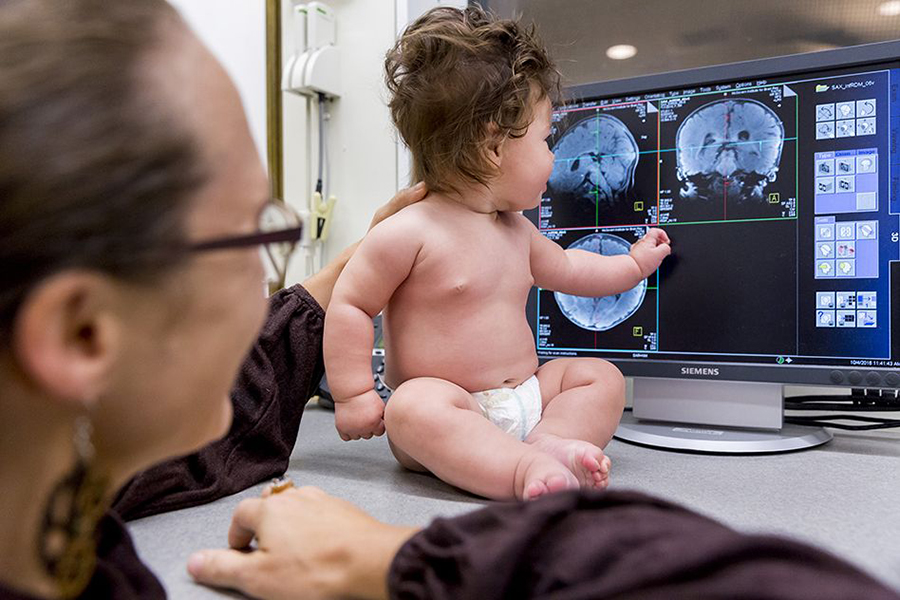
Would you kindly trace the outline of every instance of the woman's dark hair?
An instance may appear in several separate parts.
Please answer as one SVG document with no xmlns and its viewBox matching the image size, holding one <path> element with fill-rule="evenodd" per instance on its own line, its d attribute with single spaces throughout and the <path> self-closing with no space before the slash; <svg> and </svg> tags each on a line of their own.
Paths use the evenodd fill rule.
<svg viewBox="0 0 900 600">
<path fill-rule="evenodd" d="M 187 126 L 178 119 L 173 106 L 148 80 L 148 63 L 170 38 L 165 35 L 185 26 L 175 10 L 163 0 L 0 0 L 0 348 L 8 343 L 16 312 L 30 291 L 44 278 L 67 269 L 92 270 L 135 281 L 151 280 L 184 259 L 184 224 L 188 197 L 202 182 L 199 153 Z"/>
</svg>

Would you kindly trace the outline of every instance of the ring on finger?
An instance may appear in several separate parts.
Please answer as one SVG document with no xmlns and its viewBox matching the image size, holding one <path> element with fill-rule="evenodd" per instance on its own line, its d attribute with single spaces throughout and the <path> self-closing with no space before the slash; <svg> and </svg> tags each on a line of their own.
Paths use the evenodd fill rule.
<svg viewBox="0 0 900 600">
<path fill-rule="evenodd" d="M 268 486 L 268 491 L 270 495 L 277 494 L 294 487 L 293 482 L 290 477 L 284 476 L 285 477 L 274 478 Z"/>
</svg>

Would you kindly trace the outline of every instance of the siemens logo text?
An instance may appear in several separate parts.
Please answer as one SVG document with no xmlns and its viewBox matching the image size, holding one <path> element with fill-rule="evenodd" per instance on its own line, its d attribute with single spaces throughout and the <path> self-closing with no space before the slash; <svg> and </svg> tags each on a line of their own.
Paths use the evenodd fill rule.
<svg viewBox="0 0 900 600">
<path fill-rule="evenodd" d="M 681 372 L 682 375 L 700 375 L 715 376 L 719 376 L 719 368 L 704 368 L 682 367 Z"/>
</svg>

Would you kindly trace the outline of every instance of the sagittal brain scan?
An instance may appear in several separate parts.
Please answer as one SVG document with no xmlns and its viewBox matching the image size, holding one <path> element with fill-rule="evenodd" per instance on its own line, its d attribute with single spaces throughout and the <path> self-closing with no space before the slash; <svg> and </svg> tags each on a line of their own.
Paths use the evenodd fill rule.
<svg viewBox="0 0 900 600">
<path fill-rule="evenodd" d="M 610 205 L 624 198 L 627 191 L 634 187 L 634 176 L 639 154 L 637 144 L 633 135 L 621 120 L 610 115 L 598 114 L 582 119 L 569 128 L 556 143 L 553 149 L 556 161 L 548 184 L 555 193 L 572 201 L 599 203 Z"/>
<path fill-rule="evenodd" d="M 640 284 L 623 293 L 600 298 L 582 297 L 559 293 L 554 294 L 557 304 L 564 315 L 574 324 L 585 329 L 595 331 L 605 331 L 611 329 L 631 316 L 640 306 L 646 294 L 647 283 L 644 279 Z M 570 245 L 568 249 L 580 249 L 607 256 L 628 254 L 631 244 L 621 237 L 606 233 L 593 233 L 577 240 Z"/>
<path fill-rule="evenodd" d="M 677 176 L 681 184 L 679 197 L 688 200 L 715 201 L 729 196 L 738 203 L 747 202 L 761 203 L 766 201 L 765 187 L 776 180 L 781 159 L 784 136 L 784 125 L 775 112 L 759 101 L 748 99 L 726 99 L 711 102 L 696 109 L 681 123 L 676 136 Z"/>
</svg>

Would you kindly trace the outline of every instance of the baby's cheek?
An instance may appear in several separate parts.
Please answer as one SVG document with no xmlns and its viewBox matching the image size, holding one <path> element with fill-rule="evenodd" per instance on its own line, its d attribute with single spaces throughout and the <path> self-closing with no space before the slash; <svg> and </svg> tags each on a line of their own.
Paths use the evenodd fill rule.
<svg viewBox="0 0 900 600">
<path fill-rule="evenodd" d="M 548 179 L 553 169 L 555 158 L 554 152 L 548 152 L 545 161 L 545 167 L 546 175 Z"/>
</svg>

